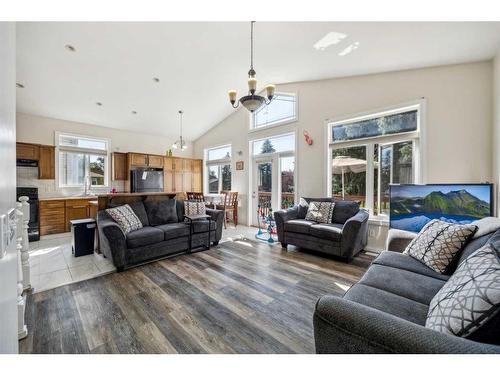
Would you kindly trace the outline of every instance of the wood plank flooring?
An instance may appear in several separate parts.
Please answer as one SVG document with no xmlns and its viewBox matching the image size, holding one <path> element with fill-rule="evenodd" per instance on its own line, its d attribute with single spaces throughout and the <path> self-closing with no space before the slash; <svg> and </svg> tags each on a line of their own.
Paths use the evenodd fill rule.
<svg viewBox="0 0 500 375">
<path fill-rule="evenodd" d="M 278 247 L 251 240 L 224 242 L 211 250 L 159 261 L 125 271 L 65 286 L 28 296 L 26 316 L 30 336 L 20 342 L 20 353 L 314 353 L 312 318 L 315 303 L 318 297 L 325 294 L 342 295 L 346 289 L 360 278 L 374 257 L 363 252 L 350 264 L 303 252 L 282 250 Z"/>
</svg>

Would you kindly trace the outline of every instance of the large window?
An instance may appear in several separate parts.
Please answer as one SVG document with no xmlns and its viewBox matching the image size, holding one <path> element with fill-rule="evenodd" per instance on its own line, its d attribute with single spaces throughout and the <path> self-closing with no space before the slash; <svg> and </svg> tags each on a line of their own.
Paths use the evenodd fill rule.
<svg viewBox="0 0 500 375">
<path fill-rule="evenodd" d="M 108 185 L 108 157 L 109 141 L 107 140 L 68 134 L 56 133 L 56 139 L 58 150 L 59 165 L 58 172 L 59 187 L 84 187 L 86 183 L 96 187 L 104 187 Z"/>
<path fill-rule="evenodd" d="M 277 93 L 269 105 L 264 105 L 252 115 L 253 128 L 259 128 L 293 121 L 297 119 L 297 107 L 296 95 L 294 94 Z"/>
<path fill-rule="evenodd" d="M 331 195 L 340 199 L 346 199 L 359 201 L 361 205 L 369 210 L 371 214 L 384 217 L 389 214 L 389 185 L 397 183 L 419 183 L 420 177 L 419 169 L 421 164 L 419 159 L 420 137 L 420 104 L 407 107 L 333 123 L 329 123 L 330 135 L 328 157 L 329 161 L 328 168 L 328 190 Z"/>
<path fill-rule="evenodd" d="M 210 194 L 217 194 L 223 191 L 231 191 L 231 181 L 232 177 L 231 172 L 231 146 L 229 145 L 206 149 L 206 159 L 207 173 L 206 190 Z"/>
</svg>

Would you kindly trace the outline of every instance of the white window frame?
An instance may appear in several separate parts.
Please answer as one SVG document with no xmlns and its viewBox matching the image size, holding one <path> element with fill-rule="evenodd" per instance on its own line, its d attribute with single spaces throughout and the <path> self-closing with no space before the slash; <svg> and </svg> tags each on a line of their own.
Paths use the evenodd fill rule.
<svg viewBox="0 0 500 375">
<path fill-rule="evenodd" d="M 265 125 L 256 126 L 256 113 L 249 113 L 249 124 L 250 132 L 254 132 L 262 130 L 280 126 L 296 122 L 298 121 L 298 111 L 299 101 L 297 92 L 275 92 L 275 96 L 283 95 L 284 96 L 293 96 L 295 99 L 294 117 L 290 119 L 285 119 L 272 122 Z"/>
<path fill-rule="evenodd" d="M 407 141 L 412 141 L 414 145 L 413 164 L 413 179 L 415 184 L 425 183 L 425 163 L 423 150 L 425 150 L 425 136 L 426 100 L 423 98 L 421 99 L 381 109 L 369 111 L 353 115 L 329 119 L 325 121 L 326 125 L 325 147 L 326 163 L 325 162 L 327 180 L 325 185 L 326 189 L 326 196 L 332 197 L 332 172 L 332 162 L 331 154 L 332 150 L 337 149 L 360 146 L 366 146 L 367 171 L 366 176 L 366 207 L 370 214 L 370 219 L 388 223 L 389 219 L 387 215 L 373 215 L 374 203 L 374 145 L 379 143 L 379 147 L 390 144 Z M 338 141 L 333 142 L 332 135 L 334 126 L 338 126 L 369 119 L 411 111 L 412 110 L 417 110 L 417 131 L 407 132 L 387 135 L 383 135 L 352 140 Z"/>
<path fill-rule="evenodd" d="M 231 169 L 231 189 L 233 189 L 233 179 L 234 169 L 232 163 L 232 158 L 233 152 L 231 144 L 225 144 L 207 148 L 204 151 L 204 159 L 205 171 L 204 175 L 206 176 L 204 179 L 204 194 L 208 196 L 214 196 L 219 194 L 222 189 L 222 172 L 221 170 L 224 165 L 229 165 Z M 209 190 L 209 180 L 208 182 L 209 174 L 209 166 L 218 166 L 219 176 L 218 189 L 218 193 L 210 193 Z M 208 160 L 209 151 L 222 148 L 228 148 L 228 146 L 231 150 L 231 157 L 211 160 Z"/>
<path fill-rule="evenodd" d="M 111 142 L 109 138 L 96 137 L 72 133 L 60 132 L 56 131 L 55 134 L 56 156 L 56 187 L 64 189 L 84 189 L 85 185 L 84 184 L 78 185 L 69 185 L 61 184 L 61 179 L 59 175 L 60 171 L 59 165 L 60 161 L 60 152 L 71 152 L 95 155 L 101 155 L 105 156 L 105 168 L 104 185 L 92 185 L 90 189 L 108 188 L 110 184 L 111 146 Z M 103 142 L 107 145 L 105 150 L 66 146 L 60 146 L 60 136 L 65 136 Z"/>
</svg>

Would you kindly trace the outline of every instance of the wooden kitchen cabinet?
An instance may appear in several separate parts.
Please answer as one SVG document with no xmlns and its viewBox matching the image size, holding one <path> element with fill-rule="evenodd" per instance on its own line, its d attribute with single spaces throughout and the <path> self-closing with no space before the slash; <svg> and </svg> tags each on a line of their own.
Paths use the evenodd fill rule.
<svg viewBox="0 0 500 375">
<path fill-rule="evenodd" d="M 51 234 L 62 233 L 66 231 L 65 218 L 65 200 L 51 200 L 45 201 L 43 200 L 39 202 L 40 230 L 40 235 L 47 235 Z"/>
<path fill-rule="evenodd" d="M 55 146 L 41 145 L 39 147 L 39 179 L 44 179 L 55 180 Z"/>
<path fill-rule="evenodd" d="M 112 166 L 113 172 L 112 177 L 113 175 L 113 180 L 127 180 L 128 178 L 127 163 L 127 154 L 125 153 L 113 152 L 112 157 Z"/>
<path fill-rule="evenodd" d="M 155 155 L 148 155 L 148 167 L 155 168 L 163 168 L 163 159 L 165 159 L 161 156 Z"/>
<path fill-rule="evenodd" d="M 132 166 L 143 167 L 147 167 L 148 165 L 148 156 L 147 154 L 129 153 L 130 163 Z"/>
<path fill-rule="evenodd" d="M 168 193 L 197 192 L 202 192 L 202 160 L 176 157 L 165 157 L 163 162 L 164 164 L 164 191 Z"/>
<path fill-rule="evenodd" d="M 35 144 L 23 143 L 18 142 L 17 144 L 16 142 L 16 158 L 19 159 L 39 160 L 39 154 L 40 146 Z"/>
<path fill-rule="evenodd" d="M 71 227 L 70 220 L 85 219 L 90 217 L 90 207 L 89 200 L 71 199 L 72 200 L 67 199 L 65 206 L 65 213 L 66 219 L 67 231 L 70 231 Z"/>
</svg>

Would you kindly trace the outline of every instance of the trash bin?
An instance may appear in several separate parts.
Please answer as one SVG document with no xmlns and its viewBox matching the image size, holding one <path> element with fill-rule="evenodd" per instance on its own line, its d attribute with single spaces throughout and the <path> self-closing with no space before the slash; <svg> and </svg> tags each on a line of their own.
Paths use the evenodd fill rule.
<svg viewBox="0 0 500 375">
<path fill-rule="evenodd" d="M 88 219 L 71 220 L 72 250 L 74 256 L 77 257 L 92 254 L 94 251 L 94 244 L 96 223 L 95 219 L 88 218 Z"/>
</svg>

